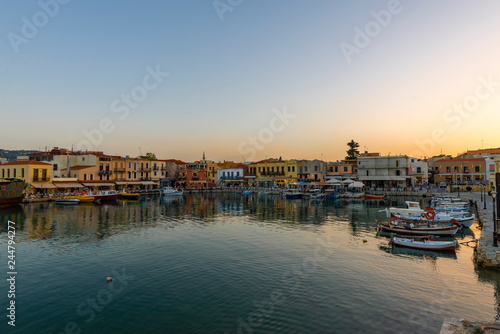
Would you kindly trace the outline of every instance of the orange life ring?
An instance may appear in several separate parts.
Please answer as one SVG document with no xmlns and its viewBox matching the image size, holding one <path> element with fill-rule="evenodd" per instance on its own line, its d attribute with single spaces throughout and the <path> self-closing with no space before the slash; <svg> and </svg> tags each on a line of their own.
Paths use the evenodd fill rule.
<svg viewBox="0 0 500 334">
<path fill-rule="evenodd" d="M 433 220 L 435 217 L 435 213 L 431 211 L 429 211 L 425 213 L 425 217 L 429 220 Z"/>
<path fill-rule="evenodd" d="M 0 189 L 3 191 L 6 189 L 5 186 L 2 186 Z"/>
<path fill-rule="evenodd" d="M 428 241 L 433 241 L 432 238 L 434 238 L 434 235 L 429 235 L 428 237 Z"/>
</svg>

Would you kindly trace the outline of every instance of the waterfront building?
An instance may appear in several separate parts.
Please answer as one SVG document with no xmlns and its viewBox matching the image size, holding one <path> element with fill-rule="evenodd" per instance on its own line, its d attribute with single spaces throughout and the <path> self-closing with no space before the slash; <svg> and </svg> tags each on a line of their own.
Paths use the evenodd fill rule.
<svg viewBox="0 0 500 334">
<path fill-rule="evenodd" d="M 500 155 L 500 148 L 489 148 L 487 149 L 467 150 L 466 152 L 461 154 L 457 155 L 457 158 L 467 158 L 492 157 L 499 157 Z"/>
<path fill-rule="evenodd" d="M 315 159 L 316 160 L 297 160 L 297 166 L 298 170 L 297 174 L 298 176 L 298 180 L 304 182 L 324 182 L 326 175 L 326 163 L 323 161 Z"/>
<path fill-rule="evenodd" d="M 240 186 L 244 185 L 245 181 L 245 173 L 248 169 L 249 166 L 242 164 L 231 167 L 225 168 L 218 168 L 217 173 L 217 181 L 216 185 L 226 186 L 230 186 L 232 185 L 236 186 Z"/>
<path fill-rule="evenodd" d="M 325 179 L 328 181 L 334 179 L 340 180 L 351 179 L 357 179 L 357 160 L 341 160 L 343 161 L 329 162 L 327 165 L 327 170 Z"/>
<path fill-rule="evenodd" d="M 427 161 L 416 158 L 410 157 L 408 158 L 409 170 L 409 175 L 412 176 L 412 186 L 419 185 L 428 185 L 428 173 L 429 169 Z"/>
<path fill-rule="evenodd" d="M 494 165 L 493 160 L 486 158 L 453 158 L 451 159 L 443 159 L 435 161 L 433 166 L 434 168 L 434 179 L 435 183 L 445 182 L 448 184 L 483 184 L 487 183 L 490 165 Z"/>
<path fill-rule="evenodd" d="M 103 155 L 103 152 L 99 151 L 86 151 L 84 152 L 80 151 L 76 152 L 62 148 L 54 147 L 51 151 L 31 153 L 27 156 L 29 160 L 46 162 L 53 165 L 53 177 L 70 177 L 70 175 L 64 174 L 63 169 L 67 174 L 68 160 L 69 162 L 70 170 L 72 166 L 95 166 L 98 162 L 98 156 Z"/>
<path fill-rule="evenodd" d="M 357 159 L 357 169 L 358 179 L 364 183 L 367 187 L 382 188 L 403 188 L 412 186 L 411 176 L 409 173 L 408 157 L 403 155 L 399 155 L 397 156 L 359 156 Z"/>
<path fill-rule="evenodd" d="M 44 162 L 38 161 L 23 160 L 19 161 L 8 162 L 0 165 L 0 175 L 2 179 L 7 178 L 21 179 L 27 183 L 27 193 L 49 193 L 54 192 L 56 187 L 52 183 L 52 164 Z"/>
<path fill-rule="evenodd" d="M 175 185 L 180 174 L 181 167 L 187 164 L 182 161 L 174 159 L 168 159 L 166 160 L 162 160 L 164 163 L 164 167 L 161 167 L 161 174 L 162 176 L 159 182 L 159 187 L 161 188 Z"/>
<path fill-rule="evenodd" d="M 206 164 L 197 162 L 193 163 L 188 163 L 181 167 L 178 183 L 182 186 L 184 186 L 189 189 L 205 188 L 211 186 L 215 186 L 215 184 L 211 183 L 208 177 L 208 172 Z"/>
<path fill-rule="evenodd" d="M 252 163 L 249 166 L 249 176 L 253 176 L 254 178 L 249 179 L 249 183 L 255 185 L 262 187 L 271 187 L 275 186 L 282 187 L 286 186 L 289 182 L 296 182 L 298 179 L 298 164 L 296 160 L 284 160 L 280 159 L 268 159 Z"/>
</svg>

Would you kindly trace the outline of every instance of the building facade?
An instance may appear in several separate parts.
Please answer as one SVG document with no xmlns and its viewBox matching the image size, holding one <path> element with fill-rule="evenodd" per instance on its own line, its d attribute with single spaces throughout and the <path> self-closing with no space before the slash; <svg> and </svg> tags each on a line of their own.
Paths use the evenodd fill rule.
<svg viewBox="0 0 500 334">
<path fill-rule="evenodd" d="M 248 180 L 251 184 L 262 187 L 271 187 L 275 186 L 282 187 L 286 186 L 289 182 L 296 182 L 298 179 L 298 164 L 296 160 L 287 160 L 269 159 L 249 164 L 248 175 L 256 177 Z"/>
<path fill-rule="evenodd" d="M 297 173 L 299 181 L 306 182 L 324 182 L 326 175 L 326 163 L 323 161 L 315 159 L 317 160 L 298 160 L 297 163 L 298 172 Z"/>
<path fill-rule="evenodd" d="M 18 161 L 8 162 L 0 165 L 0 175 L 2 179 L 8 178 L 23 180 L 27 185 L 27 193 L 35 193 L 39 192 L 46 193 L 54 192 L 56 188 L 52 183 L 52 164 L 46 162 L 25 160 L 26 161 Z"/>
<path fill-rule="evenodd" d="M 408 163 L 410 167 L 409 170 L 409 175 L 413 177 L 411 178 L 412 182 L 412 186 L 423 185 L 427 185 L 429 182 L 428 177 L 428 173 L 429 169 L 427 161 L 416 158 L 410 157 L 408 159 Z"/>
<path fill-rule="evenodd" d="M 363 157 L 359 156 L 357 160 L 357 169 L 358 179 L 364 183 L 367 187 L 380 188 L 403 188 L 412 186 L 411 176 L 409 174 L 408 156 L 369 156 Z"/>
<path fill-rule="evenodd" d="M 444 182 L 448 184 L 487 184 L 489 170 L 490 166 L 494 164 L 492 159 L 478 158 L 457 158 L 453 159 L 445 159 L 434 161 L 434 179 L 435 183 L 439 183 Z"/>
</svg>

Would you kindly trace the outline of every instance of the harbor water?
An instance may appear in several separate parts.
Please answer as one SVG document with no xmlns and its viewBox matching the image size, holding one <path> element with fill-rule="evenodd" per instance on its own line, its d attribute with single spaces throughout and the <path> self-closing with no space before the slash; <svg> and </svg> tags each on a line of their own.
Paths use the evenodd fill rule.
<svg viewBox="0 0 500 334">
<path fill-rule="evenodd" d="M 7 226 L 9 220 L 16 223 L 16 266 L 15 327 L 9 325 L 7 316 L 9 283 L 4 278 L 0 284 L 2 316 L 0 333 L 438 333 L 444 319 L 452 317 L 470 319 L 493 320 L 499 318 L 500 276 L 499 272 L 474 268 L 473 248 L 463 244 L 453 253 L 438 253 L 389 247 L 389 237 L 377 235 L 375 219 L 385 219 L 380 211 L 388 206 L 405 207 L 404 198 L 390 198 L 384 202 L 366 202 L 362 200 L 324 201 L 307 199 L 289 200 L 273 195 L 262 196 L 227 193 L 223 194 L 190 194 L 179 198 L 149 197 L 139 201 L 120 201 L 116 204 L 59 206 L 51 202 L 33 203 L 0 210 L 1 237 L 0 242 L 3 276 L 8 279 Z M 481 236 L 476 224 L 458 233 L 457 240 L 461 243 Z"/>
</svg>

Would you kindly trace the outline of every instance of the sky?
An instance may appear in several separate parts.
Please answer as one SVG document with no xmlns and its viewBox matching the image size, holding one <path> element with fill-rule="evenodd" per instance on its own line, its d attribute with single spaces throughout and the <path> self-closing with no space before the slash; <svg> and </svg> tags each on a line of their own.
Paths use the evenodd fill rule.
<svg viewBox="0 0 500 334">
<path fill-rule="evenodd" d="M 215 0 L 151 1 L 40 0 L 36 1 L 4 1 L 0 3 L 0 107 L 1 116 L 0 149 L 41 149 L 57 147 L 103 151 L 108 154 L 135 156 L 153 151 L 159 158 L 173 158 L 189 161 L 200 159 L 204 151 L 208 160 L 253 161 L 272 157 L 335 160 L 344 158 L 349 140 L 359 142 L 360 150 L 388 154 L 406 154 L 420 158 L 442 153 L 455 155 L 468 149 L 500 147 L 500 99 L 500 1 L 484 0 L 480 6 L 466 0 L 314 1 Z"/>
</svg>

